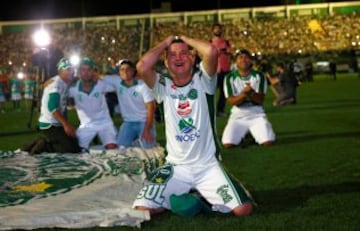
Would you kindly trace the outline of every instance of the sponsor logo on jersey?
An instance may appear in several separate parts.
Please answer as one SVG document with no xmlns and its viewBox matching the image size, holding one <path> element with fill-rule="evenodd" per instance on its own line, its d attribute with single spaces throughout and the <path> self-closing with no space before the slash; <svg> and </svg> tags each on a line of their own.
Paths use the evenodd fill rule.
<svg viewBox="0 0 360 231">
<path fill-rule="evenodd" d="M 193 124 L 194 122 L 192 118 L 183 118 L 179 121 L 178 126 L 181 132 L 181 134 L 176 135 L 176 140 L 180 142 L 192 142 L 196 140 L 196 139 L 200 137 L 200 133 L 197 129 Z"/>
<path fill-rule="evenodd" d="M 188 101 L 182 101 L 180 102 L 179 103 L 177 109 L 177 113 L 181 116 L 185 116 L 189 115 L 192 111 L 190 104 L 190 102 Z"/>
</svg>

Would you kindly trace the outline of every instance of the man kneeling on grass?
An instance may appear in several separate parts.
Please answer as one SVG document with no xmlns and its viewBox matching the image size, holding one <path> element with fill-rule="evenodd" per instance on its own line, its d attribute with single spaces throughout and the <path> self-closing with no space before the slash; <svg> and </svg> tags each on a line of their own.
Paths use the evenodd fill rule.
<svg viewBox="0 0 360 231">
<path fill-rule="evenodd" d="M 229 148 L 239 144 L 249 131 L 257 143 L 264 146 L 269 146 L 275 141 L 275 135 L 271 125 L 267 118 L 262 105 L 264 100 L 267 87 L 266 79 L 263 74 L 252 69 L 252 58 L 250 52 L 244 49 L 240 49 L 236 54 L 236 66 L 238 67 L 227 75 L 224 82 L 224 91 L 227 102 L 233 105 L 231 111 L 227 124 L 223 132 L 222 141 L 224 147 Z"/>
<path fill-rule="evenodd" d="M 137 210 L 148 210 L 152 215 L 169 209 L 178 214 L 191 217 L 201 211 L 204 204 L 198 195 L 189 194 L 192 190 L 196 190 L 210 206 L 211 210 L 226 213 L 232 213 L 237 216 L 247 216 L 253 211 L 253 202 L 249 194 L 244 187 L 228 175 L 217 158 L 220 154 L 216 139 L 214 102 L 216 86 L 217 49 L 208 42 L 190 38 L 186 36 L 169 36 L 145 54 L 140 60 L 137 65 L 138 72 L 145 82 L 153 92 L 158 103 L 163 102 L 165 116 L 167 145 L 166 146 L 167 152 L 166 163 L 161 167 L 153 172 L 139 193 L 133 205 Z M 165 64 L 169 71 L 170 77 L 156 73 L 154 66 L 164 51 L 166 53 Z M 199 70 L 193 73 L 194 56 L 190 52 L 190 46 L 197 50 L 202 56 Z"/>
</svg>

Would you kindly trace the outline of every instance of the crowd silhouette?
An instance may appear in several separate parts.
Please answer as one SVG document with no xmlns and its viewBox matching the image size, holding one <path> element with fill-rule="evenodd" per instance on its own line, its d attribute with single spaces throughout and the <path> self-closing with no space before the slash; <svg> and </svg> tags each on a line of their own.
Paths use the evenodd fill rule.
<svg viewBox="0 0 360 231">
<path fill-rule="evenodd" d="M 266 55 L 315 54 L 330 50 L 349 50 L 359 46 L 360 40 L 360 16 L 356 13 L 351 14 L 327 16 L 297 16 L 289 18 L 255 19 L 242 19 L 223 23 L 226 29 L 222 35 L 229 39 L 235 48 L 245 48 L 257 55 Z M 67 55 L 74 53 L 94 57 L 100 71 L 106 72 L 110 59 L 119 60 L 125 57 L 136 61 L 141 54 L 170 34 L 188 34 L 200 39 L 210 40 L 212 35 L 211 30 L 212 23 L 206 22 L 190 22 L 189 24 L 168 22 L 156 22 L 152 28 L 139 25 L 131 26 L 123 26 L 119 29 L 107 27 L 79 29 L 75 28 L 67 28 L 55 29 L 51 31 L 51 37 L 57 47 Z M 5 69 L 12 67 L 18 69 L 31 66 L 31 56 L 35 53 L 32 38 L 33 30 L 23 30 L 19 32 L 1 32 L 0 37 L 0 68 Z"/>
</svg>

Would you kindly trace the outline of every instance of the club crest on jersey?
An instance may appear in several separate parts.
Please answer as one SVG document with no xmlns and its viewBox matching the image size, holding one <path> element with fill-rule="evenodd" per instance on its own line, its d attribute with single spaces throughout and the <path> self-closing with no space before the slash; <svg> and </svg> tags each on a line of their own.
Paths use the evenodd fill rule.
<svg viewBox="0 0 360 231">
<path fill-rule="evenodd" d="M 83 101 L 82 96 L 83 95 L 79 94 L 77 95 L 77 99 L 80 103 L 81 102 Z"/>
<path fill-rule="evenodd" d="M 187 96 L 189 99 L 194 100 L 198 98 L 198 93 L 196 89 L 192 88 L 188 93 Z"/>
<path fill-rule="evenodd" d="M 122 94 L 124 93 L 125 88 L 121 86 L 119 88 L 119 93 Z"/>
</svg>

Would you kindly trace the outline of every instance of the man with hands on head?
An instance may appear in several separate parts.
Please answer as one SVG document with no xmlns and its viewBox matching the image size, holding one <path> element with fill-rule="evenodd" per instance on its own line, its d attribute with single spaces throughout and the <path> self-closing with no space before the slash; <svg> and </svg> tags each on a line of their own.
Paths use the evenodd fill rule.
<svg viewBox="0 0 360 231">
<path fill-rule="evenodd" d="M 147 52 L 137 63 L 138 73 L 153 92 L 158 103 L 163 102 L 166 134 L 166 145 L 167 155 L 165 164 L 148 176 L 148 180 L 137 196 L 133 207 L 139 210 L 148 210 L 151 215 L 167 210 L 171 210 L 180 214 L 185 211 L 175 206 L 181 204 L 183 208 L 188 206 L 187 211 L 194 209 L 195 204 L 191 204 L 188 196 L 191 190 L 196 190 L 211 206 L 212 211 L 227 213 L 231 212 L 237 216 L 247 216 L 253 211 L 253 203 L 251 197 L 242 185 L 230 178 L 221 165 L 218 159 L 220 155 L 216 134 L 215 119 L 215 97 L 216 85 L 217 49 L 208 42 L 183 36 L 169 36 Z M 171 76 L 165 76 L 156 72 L 154 66 L 165 51 L 165 64 Z M 194 58 L 190 51 L 190 46 L 197 50 L 202 58 L 199 70 L 193 73 Z"/>
</svg>

